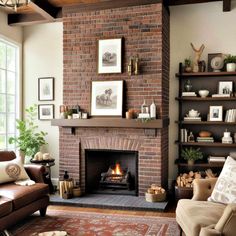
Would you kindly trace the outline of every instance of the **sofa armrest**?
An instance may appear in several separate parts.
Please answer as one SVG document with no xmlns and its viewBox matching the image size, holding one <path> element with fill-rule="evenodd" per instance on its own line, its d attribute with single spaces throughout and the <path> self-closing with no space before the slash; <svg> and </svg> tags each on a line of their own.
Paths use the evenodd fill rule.
<svg viewBox="0 0 236 236">
<path fill-rule="evenodd" d="M 235 235 L 236 229 L 236 203 L 231 203 L 233 204 L 228 204 L 225 209 L 222 216 L 221 217 L 217 223 L 215 227 L 216 230 L 222 233 L 222 235 L 226 235 L 231 236 Z"/>
<path fill-rule="evenodd" d="M 199 236 L 222 236 L 221 232 L 220 232 L 215 229 L 215 225 L 211 225 L 206 227 L 201 228 L 201 230 Z"/>
<path fill-rule="evenodd" d="M 24 165 L 26 171 L 30 178 L 31 179 L 35 181 L 37 183 L 44 183 L 44 175 L 46 170 L 44 166 L 42 165 L 30 164 L 26 164 L 28 165 Z"/>
<path fill-rule="evenodd" d="M 195 179 L 193 182 L 193 196 L 192 200 L 202 201 L 206 201 L 207 199 L 211 194 L 214 188 L 215 184 L 217 180 L 217 178 L 211 178 L 209 179 Z"/>
</svg>

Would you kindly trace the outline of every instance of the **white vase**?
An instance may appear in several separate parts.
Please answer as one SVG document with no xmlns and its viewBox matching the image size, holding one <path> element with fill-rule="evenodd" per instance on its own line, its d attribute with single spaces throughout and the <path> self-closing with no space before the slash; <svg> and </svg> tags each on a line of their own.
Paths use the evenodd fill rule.
<svg viewBox="0 0 236 236">
<path fill-rule="evenodd" d="M 236 68 L 236 64 L 234 63 L 227 63 L 226 66 L 227 72 L 235 72 Z"/>
<path fill-rule="evenodd" d="M 20 150 L 19 151 L 19 155 L 23 164 L 25 163 L 25 155 L 24 151 Z"/>
<path fill-rule="evenodd" d="M 150 117 L 156 119 L 156 106 L 154 102 L 154 100 L 150 106 Z"/>
</svg>

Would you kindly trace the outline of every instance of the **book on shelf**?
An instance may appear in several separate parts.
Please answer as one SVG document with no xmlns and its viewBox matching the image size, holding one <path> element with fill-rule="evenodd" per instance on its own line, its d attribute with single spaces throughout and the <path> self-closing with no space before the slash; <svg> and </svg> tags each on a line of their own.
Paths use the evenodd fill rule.
<svg viewBox="0 0 236 236">
<path fill-rule="evenodd" d="M 212 97 L 220 98 L 223 97 L 221 98 L 226 97 L 230 97 L 230 94 L 212 94 Z"/>
<path fill-rule="evenodd" d="M 197 137 L 197 142 L 214 142 L 214 138 L 212 137 Z"/>
<path fill-rule="evenodd" d="M 184 121 L 201 121 L 201 117 L 184 117 Z"/>
<path fill-rule="evenodd" d="M 225 157 L 217 156 L 209 156 L 208 159 L 209 164 L 211 162 L 225 162 L 226 158 Z"/>
<path fill-rule="evenodd" d="M 195 97 L 196 96 L 197 96 L 196 92 L 182 92 L 182 96 L 185 97 L 191 96 L 189 97 L 193 96 Z"/>
<path fill-rule="evenodd" d="M 181 143 L 186 142 L 187 142 L 188 138 L 188 133 L 187 129 L 181 129 L 180 138 Z"/>
<path fill-rule="evenodd" d="M 230 109 L 226 111 L 225 122 L 236 122 L 236 109 Z"/>
</svg>

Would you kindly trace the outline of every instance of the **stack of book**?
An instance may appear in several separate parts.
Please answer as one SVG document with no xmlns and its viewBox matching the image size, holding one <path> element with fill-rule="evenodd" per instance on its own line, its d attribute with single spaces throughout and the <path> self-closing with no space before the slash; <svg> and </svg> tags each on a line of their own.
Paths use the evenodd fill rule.
<svg viewBox="0 0 236 236">
<path fill-rule="evenodd" d="M 220 163 L 224 163 L 226 158 L 225 157 L 215 156 L 209 156 L 208 161 L 210 163 L 216 163 L 214 162 Z"/>
<path fill-rule="evenodd" d="M 181 129 L 180 138 L 181 143 L 189 141 L 188 140 L 188 133 L 187 129 Z"/>
<path fill-rule="evenodd" d="M 226 111 L 225 122 L 236 122 L 236 109 L 230 109 Z"/>
<path fill-rule="evenodd" d="M 182 96 L 185 97 L 191 96 L 189 97 L 193 96 L 197 96 L 196 92 L 182 92 Z"/>
<path fill-rule="evenodd" d="M 201 121 L 201 117 L 184 117 L 184 121 Z"/>
<path fill-rule="evenodd" d="M 212 97 L 230 97 L 230 94 L 212 94 Z"/>
<path fill-rule="evenodd" d="M 214 138 L 212 137 L 197 137 L 197 142 L 206 142 L 213 143 L 214 142 Z"/>
</svg>

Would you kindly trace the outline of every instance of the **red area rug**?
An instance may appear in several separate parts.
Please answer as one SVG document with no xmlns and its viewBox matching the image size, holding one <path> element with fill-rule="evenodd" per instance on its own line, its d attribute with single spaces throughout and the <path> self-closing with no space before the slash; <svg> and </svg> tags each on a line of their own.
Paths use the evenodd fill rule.
<svg viewBox="0 0 236 236">
<path fill-rule="evenodd" d="M 36 235 L 41 232 L 59 230 L 66 231 L 72 236 L 162 236 L 166 235 L 171 236 L 175 236 L 179 235 L 179 230 L 176 222 L 174 218 L 163 217 L 139 216 L 115 214 L 109 214 L 74 211 L 49 210 L 46 217 L 40 217 L 39 215 L 35 214 L 27 219 L 19 225 L 10 231 L 15 236 L 27 236 Z"/>
</svg>

